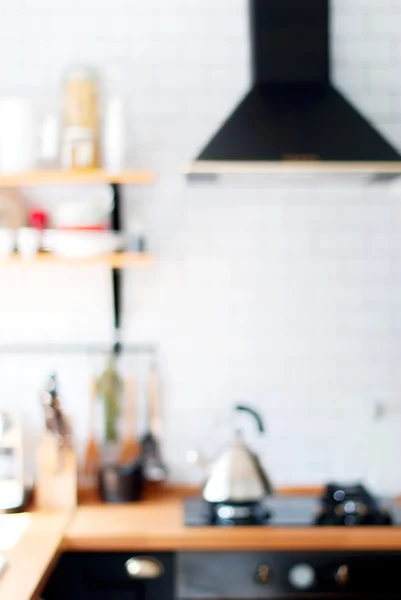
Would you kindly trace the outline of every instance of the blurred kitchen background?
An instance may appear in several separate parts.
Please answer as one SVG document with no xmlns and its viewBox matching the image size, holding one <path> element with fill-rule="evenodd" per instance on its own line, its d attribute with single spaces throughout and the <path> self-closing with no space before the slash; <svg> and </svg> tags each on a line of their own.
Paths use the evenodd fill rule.
<svg viewBox="0 0 401 600">
<path fill-rule="evenodd" d="M 123 187 L 125 231 L 143 226 L 155 262 L 146 268 L 124 271 L 122 336 L 126 342 L 158 345 L 164 421 L 163 449 L 173 482 L 191 482 L 202 475 L 185 462 L 186 451 L 193 446 L 212 454 L 226 436 L 232 404 L 241 400 L 259 408 L 267 424 L 267 437 L 252 440 L 276 485 L 311 484 L 329 480 L 365 477 L 377 490 L 400 493 L 399 442 L 401 435 L 401 182 L 371 185 L 363 177 L 225 177 L 216 182 L 188 182 L 181 172 L 250 86 L 248 0 L 98 0 L 95 11 L 91 0 L 33 1 L 3 0 L 0 9 L 2 31 L 0 96 L 16 95 L 32 99 L 40 116 L 59 107 L 62 76 L 73 63 L 97 67 L 106 88 L 117 87 L 127 106 L 130 166 L 155 170 L 156 184 L 146 187 Z M 0 345 L 50 343 L 113 344 L 111 273 L 107 267 L 79 266 L 0 270 Z M 401 151 L 401 4 L 396 0 L 333 0 L 332 37 L 336 84 L 376 127 Z M 88 393 L 90 377 L 104 366 L 104 357 L 84 355 L 18 354 L 0 353 L 0 382 L 2 407 L 22 412 L 28 449 L 33 448 L 44 423 L 38 393 L 49 372 L 56 370 L 66 412 L 71 413 L 81 453 L 88 436 Z M 64 199 L 102 197 L 103 185 L 83 187 L 26 188 L 21 191 L 27 200 L 48 207 Z M 127 355 L 120 359 L 123 371 L 141 376 L 143 356 Z"/>
</svg>

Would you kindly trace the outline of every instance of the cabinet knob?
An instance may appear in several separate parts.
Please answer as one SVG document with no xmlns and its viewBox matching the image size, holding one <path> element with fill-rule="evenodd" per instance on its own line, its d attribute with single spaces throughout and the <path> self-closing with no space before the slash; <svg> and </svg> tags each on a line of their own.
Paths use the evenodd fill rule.
<svg viewBox="0 0 401 600">
<path fill-rule="evenodd" d="M 313 587 L 316 582 L 316 573 L 313 567 L 306 563 L 301 563 L 303 564 L 298 564 L 292 567 L 289 572 L 289 582 L 295 589 L 300 590 L 306 590 Z"/>
<path fill-rule="evenodd" d="M 262 564 L 258 566 L 256 577 L 258 583 L 264 585 L 268 584 L 270 580 L 271 571 L 269 566 L 265 564 Z"/>
<path fill-rule="evenodd" d="M 129 577 L 133 579 L 156 579 L 160 577 L 164 574 L 164 568 L 161 562 L 152 557 L 141 556 L 130 558 L 125 564 L 126 570 Z"/>
<path fill-rule="evenodd" d="M 341 565 L 338 569 L 335 575 L 335 579 L 336 583 L 340 586 L 344 586 L 348 584 L 350 579 L 349 567 L 346 565 Z"/>
</svg>

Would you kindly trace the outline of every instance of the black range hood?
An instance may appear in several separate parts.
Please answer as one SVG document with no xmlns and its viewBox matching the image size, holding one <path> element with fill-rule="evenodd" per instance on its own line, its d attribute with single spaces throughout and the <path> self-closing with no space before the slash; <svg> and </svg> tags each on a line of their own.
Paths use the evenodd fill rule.
<svg viewBox="0 0 401 600">
<path fill-rule="evenodd" d="M 394 173 L 401 172 L 401 156 L 384 138 L 333 86 L 330 79 L 330 0 L 250 0 L 251 18 L 253 87 L 187 170 L 188 174 L 205 174 L 239 172 L 309 172 Z"/>
</svg>

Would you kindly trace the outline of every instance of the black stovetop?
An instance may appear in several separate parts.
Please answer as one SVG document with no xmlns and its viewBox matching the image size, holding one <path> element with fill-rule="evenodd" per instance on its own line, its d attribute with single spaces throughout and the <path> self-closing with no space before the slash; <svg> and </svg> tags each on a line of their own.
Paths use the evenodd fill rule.
<svg viewBox="0 0 401 600">
<path fill-rule="evenodd" d="M 316 521 L 316 516 L 321 508 L 322 504 L 322 499 L 318 496 L 271 496 L 266 499 L 262 506 L 267 517 L 254 525 L 259 526 L 305 527 L 319 525 Z M 212 511 L 210 505 L 201 498 L 192 498 L 186 498 L 184 502 L 185 510 L 185 525 L 191 527 L 198 527 L 214 525 L 222 525 L 229 526 L 234 524 L 228 521 L 225 523 L 216 523 L 212 516 Z M 393 526 L 401 526 L 401 507 L 391 500 L 380 498 L 375 498 L 381 510 L 388 511 Z"/>
</svg>

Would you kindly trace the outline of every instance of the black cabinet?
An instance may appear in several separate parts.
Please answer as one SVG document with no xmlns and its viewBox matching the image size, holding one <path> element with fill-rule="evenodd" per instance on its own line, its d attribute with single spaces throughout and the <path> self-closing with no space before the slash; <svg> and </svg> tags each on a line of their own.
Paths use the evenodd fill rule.
<svg viewBox="0 0 401 600">
<path fill-rule="evenodd" d="M 86 592 L 85 599 L 92 600 L 136 600 L 137 598 L 134 590 L 124 589 L 126 590 L 99 590 L 91 589 Z"/>
<path fill-rule="evenodd" d="M 62 555 L 49 579 L 46 587 L 41 596 L 44 600 L 69 600 L 73 598 L 79 600 L 84 597 L 80 595 L 77 575 L 72 555 Z"/>
<path fill-rule="evenodd" d="M 119 553 L 67 553 L 62 555 L 42 595 L 45 600 L 174 600 L 174 555 L 170 553 Z"/>
</svg>

